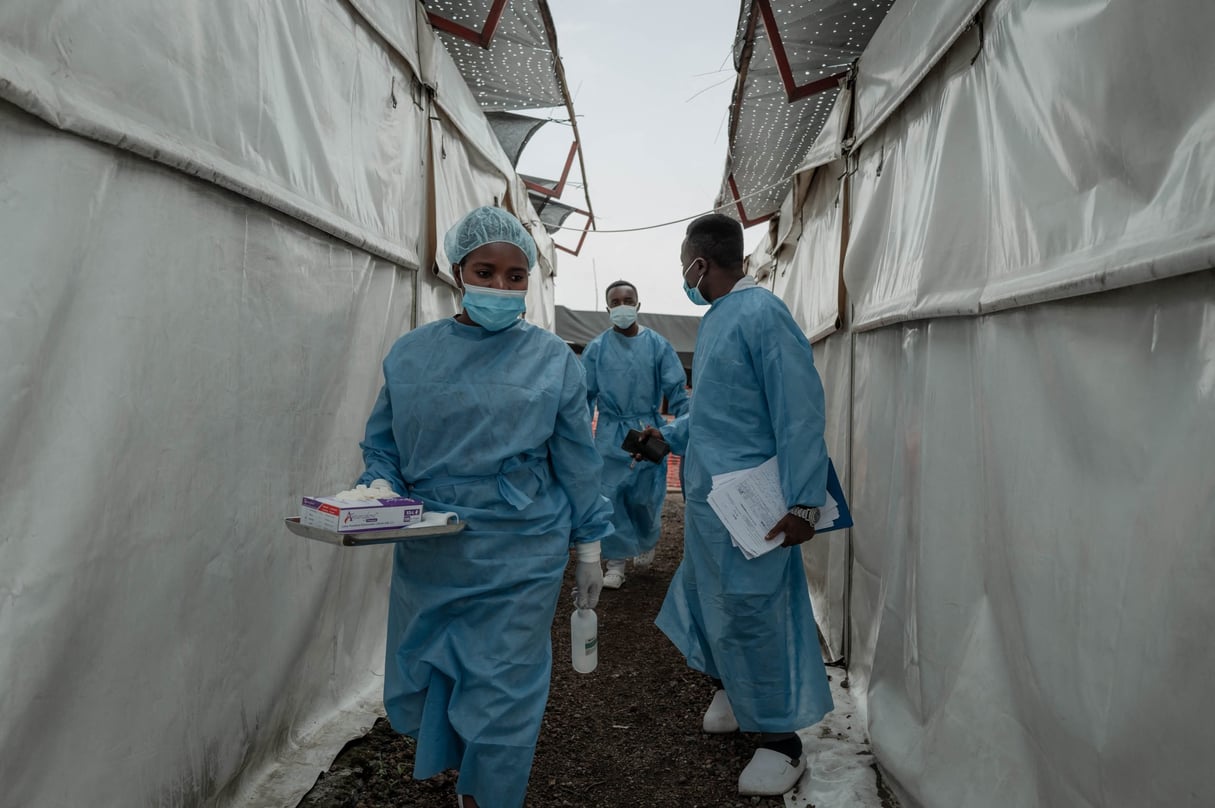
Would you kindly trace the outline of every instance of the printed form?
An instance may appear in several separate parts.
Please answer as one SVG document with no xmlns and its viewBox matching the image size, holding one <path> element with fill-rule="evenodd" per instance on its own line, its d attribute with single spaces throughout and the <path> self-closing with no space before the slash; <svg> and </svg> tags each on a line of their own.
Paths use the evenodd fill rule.
<svg viewBox="0 0 1215 808">
<path fill-rule="evenodd" d="M 779 547 L 784 539 L 783 532 L 768 541 L 763 540 L 768 531 L 788 513 L 780 483 L 777 458 L 773 457 L 756 467 L 713 476 L 708 502 L 731 536 L 733 544 L 740 549 L 747 558 L 755 558 Z M 830 528 L 839 516 L 838 504 L 828 491 L 826 503 L 820 508 L 820 517 L 816 525 L 816 531 Z"/>
</svg>

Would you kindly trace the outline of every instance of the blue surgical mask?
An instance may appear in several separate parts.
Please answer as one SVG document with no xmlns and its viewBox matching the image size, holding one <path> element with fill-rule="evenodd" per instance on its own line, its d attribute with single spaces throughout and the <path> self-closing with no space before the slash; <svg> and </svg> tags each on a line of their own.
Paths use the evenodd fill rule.
<svg viewBox="0 0 1215 808">
<path fill-rule="evenodd" d="M 487 330 L 493 332 L 501 331 L 513 324 L 526 309 L 526 290 L 502 290 L 478 286 L 464 285 L 463 308 L 472 320 Z"/>
<path fill-rule="evenodd" d="M 683 287 L 686 295 L 693 304 L 700 306 L 710 305 L 710 301 L 704 298 L 699 289 L 699 285 L 703 280 L 704 275 L 703 273 L 694 287 L 688 285 L 686 277 L 687 272 L 698 259 L 695 259 L 684 268 L 683 275 Z"/>
<path fill-rule="evenodd" d="M 619 305 L 609 309 L 609 316 L 612 323 L 617 327 L 623 329 L 627 329 L 635 323 L 637 319 L 638 306 Z"/>
</svg>

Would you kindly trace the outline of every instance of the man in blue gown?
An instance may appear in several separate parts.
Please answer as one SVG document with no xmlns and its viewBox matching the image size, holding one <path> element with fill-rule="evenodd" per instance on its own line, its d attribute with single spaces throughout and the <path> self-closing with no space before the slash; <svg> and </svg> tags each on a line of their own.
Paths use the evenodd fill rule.
<svg viewBox="0 0 1215 808">
<path fill-rule="evenodd" d="M 660 430 L 675 452 L 682 454 L 686 505 L 684 558 L 673 579 L 656 623 L 687 658 L 688 665 L 722 682 L 702 722 L 706 732 L 761 732 L 761 744 L 739 778 L 740 794 L 778 795 L 795 785 L 805 767 L 796 730 L 815 724 L 833 707 L 798 545 L 813 538 L 818 506 L 824 503 L 828 462 L 824 440 L 824 394 L 809 344 L 782 301 L 743 274 L 743 235 L 738 222 L 716 213 L 692 221 L 680 250 L 685 292 L 697 304 L 710 306 L 699 328 L 693 368 L 691 412 Z M 783 497 L 789 510 L 768 535 L 784 534 L 783 546 L 749 561 L 731 542 L 730 536 L 707 502 L 713 475 L 755 467 L 776 456 Z"/>
<path fill-rule="evenodd" d="M 601 493 L 612 503 L 614 533 L 603 541 L 602 554 L 606 561 L 604 588 L 617 589 L 624 583 L 627 558 L 634 557 L 636 566 L 643 569 L 652 562 L 661 531 L 661 514 L 666 492 L 666 458 L 657 464 L 646 461 L 637 462 L 620 446 L 629 431 L 663 424 L 662 403 L 665 396 L 670 413 L 678 417 L 688 409 L 685 372 L 675 350 L 662 335 L 637 323 L 639 300 L 636 287 L 624 280 L 609 285 L 605 295 L 613 327 L 593 339 L 581 354 L 587 377 L 588 403 L 592 411 L 598 407 L 595 441 L 604 463 Z"/>
</svg>

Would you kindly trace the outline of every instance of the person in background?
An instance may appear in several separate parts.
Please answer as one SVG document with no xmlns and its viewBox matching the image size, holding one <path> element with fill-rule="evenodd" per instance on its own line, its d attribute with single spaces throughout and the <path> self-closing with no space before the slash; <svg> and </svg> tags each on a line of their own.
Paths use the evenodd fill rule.
<svg viewBox="0 0 1215 808">
<path fill-rule="evenodd" d="M 467 528 L 458 534 L 395 543 L 389 610 L 384 696 L 386 710 L 394 730 L 417 738 L 414 778 L 423 779 L 458 768 L 457 796 L 462 808 L 517 808 L 523 804 L 550 683 L 552 657 L 550 635 L 571 543 L 577 551 L 576 600 L 579 607 L 594 608 L 601 588 L 600 543 L 611 535 L 610 504 L 599 494 L 601 462 L 592 439 L 583 369 L 562 339 L 521 319 L 530 271 L 537 259 L 534 241 L 515 217 L 497 207 L 473 209 L 445 235 L 444 247 L 463 298 L 463 310 L 454 317 L 421 326 L 398 339 L 383 362 L 384 384 L 368 420 L 362 447 L 366 469 L 358 482 L 383 479 L 430 510 L 456 512 Z"/>
<path fill-rule="evenodd" d="M 602 493 L 613 505 L 614 534 L 604 541 L 602 551 L 607 563 L 603 587 L 616 590 L 624 584 L 627 558 L 633 557 L 636 567 L 645 568 L 652 564 L 661 529 L 661 515 L 666 492 L 666 462 L 635 461 L 621 446 L 629 429 L 639 430 L 664 423 L 661 406 L 665 395 L 670 413 L 678 417 L 688 409 L 685 372 L 676 352 L 663 336 L 638 324 L 639 297 L 635 285 L 619 279 L 607 288 L 605 297 L 613 327 L 593 339 L 581 353 L 587 377 L 588 404 L 592 412 L 598 407 L 595 442 L 603 461 Z"/>
<path fill-rule="evenodd" d="M 687 229 L 680 256 L 685 291 L 695 304 L 710 306 L 699 327 L 693 370 L 694 395 L 689 413 L 659 430 L 647 430 L 646 436 L 660 435 L 684 458 L 685 550 L 656 622 L 685 656 L 689 666 L 721 681 L 701 725 L 706 732 L 761 732 L 761 744 L 739 776 L 739 792 L 744 795 L 780 795 L 793 787 L 806 767 L 796 730 L 818 723 L 833 707 L 798 545 L 811 539 L 825 493 L 828 463 L 824 440 L 824 393 L 809 344 L 782 301 L 744 275 L 742 226 L 724 215 L 712 214 L 695 219 Z M 785 535 L 781 547 L 749 561 L 731 542 L 730 535 L 707 502 L 714 475 L 756 466 L 775 456 L 787 512 L 768 533 L 769 538 Z"/>
</svg>

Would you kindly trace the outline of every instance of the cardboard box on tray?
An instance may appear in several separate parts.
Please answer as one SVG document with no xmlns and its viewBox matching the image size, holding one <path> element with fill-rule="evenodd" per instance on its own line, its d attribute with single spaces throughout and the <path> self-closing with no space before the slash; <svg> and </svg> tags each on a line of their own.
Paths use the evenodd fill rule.
<svg viewBox="0 0 1215 808">
<path fill-rule="evenodd" d="M 304 497 L 300 503 L 300 524 L 341 533 L 364 532 L 378 530 L 398 529 L 422 520 L 423 505 L 420 501 L 403 497 L 363 501 L 343 500 L 330 497 Z"/>
</svg>

